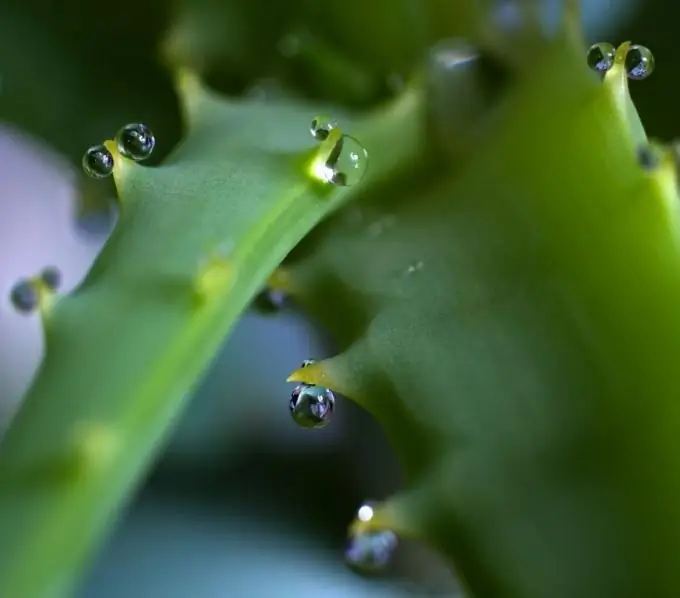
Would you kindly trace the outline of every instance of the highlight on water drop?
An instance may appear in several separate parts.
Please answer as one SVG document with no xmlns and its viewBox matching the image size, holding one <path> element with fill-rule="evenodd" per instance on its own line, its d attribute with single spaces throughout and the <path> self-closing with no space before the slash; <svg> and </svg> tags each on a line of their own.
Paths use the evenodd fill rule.
<svg viewBox="0 0 680 598">
<path fill-rule="evenodd" d="M 590 68 L 600 73 L 605 73 L 613 67 L 615 59 L 615 49 L 613 45 L 607 42 L 600 42 L 591 45 L 587 52 L 587 63 Z"/>
<path fill-rule="evenodd" d="M 120 154 L 134 161 L 141 161 L 150 157 L 155 147 L 156 143 L 155 137 L 152 132 L 146 125 L 139 123 L 127 124 L 119 130 L 116 136 L 116 144 Z"/>
<path fill-rule="evenodd" d="M 90 147 L 85 153 L 82 160 L 82 167 L 86 174 L 92 178 L 99 179 L 106 178 L 112 174 L 114 166 L 114 159 L 112 153 L 102 144 Z"/>
<path fill-rule="evenodd" d="M 641 80 L 650 76 L 654 70 L 655 64 L 655 59 L 651 51 L 645 46 L 634 44 L 629 47 L 625 60 L 625 67 L 628 78 L 635 80 Z"/>
<path fill-rule="evenodd" d="M 299 426 L 309 429 L 317 429 L 325 427 L 330 421 L 333 415 L 335 404 L 335 398 L 334 394 L 330 389 L 318 386 L 303 383 L 296 386 L 292 392 L 289 404 L 289 408 L 292 418 Z"/>
</svg>

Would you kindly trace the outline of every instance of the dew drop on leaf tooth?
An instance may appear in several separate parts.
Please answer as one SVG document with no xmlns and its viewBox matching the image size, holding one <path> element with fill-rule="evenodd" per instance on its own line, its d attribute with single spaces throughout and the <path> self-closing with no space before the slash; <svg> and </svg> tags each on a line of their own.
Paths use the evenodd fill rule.
<svg viewBox="0 0 680 598">
<path fill-rule="evenodd" d="M 102 144 L 89 148 L 85 153 L 82 160 L 82 165 L 85 172 L 90 177 L 99 179 L 108 177 L 112 174 L 114 166 L 114 159 L 110 151 Z"/>
<path fill-rule="evenodd" d="M 345 552 L 345 561 L 351 567 L 365 573 L 372 573 L 382 569 L 389 564 L 391 558 L 398 545 L 398 537 L 393 531 L 386 529 L 369 529 L 363 524 L 367 524 L 374 518 L 374 502 L 364 502 L 357 511 L 355 522 L 351 527 Z"/>
<path fill-rule="evenodd" d="M 141 161 L 150 157 L 155 147 L 156 141 L 152 131 L 144 124 L 137 123 L 126 125 L 119 130 L 116 137 L 116 144 L 119 152 L 125 157 L 135 161 Z"/>
<path fill-rule="evenodd" d="M 331 390 L 320 386 L 305 384 L 300 384 L 292 391 L 289 406 L 291 415 L 294 421 L 302 427 L 310 429 L 316 429 L 324 427 L 330 422 L 333 414 L 335 403 L 335 396 Z"/>
<path fill-rule="evenodd" d="M 604 73 L 611 69 L 614 63 L 615 49 L 612 44 L 605 42 L 600 42 L 590 46 L 587 52 L 587 62 L 589 67 L 597 72 Z"/>
<path fill-rule="evenodd" d="M 328 116 L 317 116 L 312 121 L 310 127 L 310 133 L 316 140 L 323 141 L 327 138 L 331 130 L 337 127 L 338 125 L 337 121 Z"/>
<path fill-rule="evenodd" d="M 62 276 L 61 271 L 57 268 L 53 266 L 50 266 L 43 269 L 40 275 L 41 280 L 42 280 L 46 287 L 52 291 L 56 291 L 61 285 L 62 280 Z"/>
<path fill-rule="evenodd" d="M 655 60 L 653 54 L 647 47 L 635 44 L 629 47 L 625 60 L 625 68 L 629 78 L 635 80 L 641 80 L 646 78 L 654 72 Z"/>
<path fill-rule="evenodd" d="M 326 170 L 325 177 L 328 182 L 338 186 L 351 186 L 356 184 L 361 181 L 368 167 L 368 153 L 358 140 L 348 135 L 343 135 L 338 141 L 332 149 L 330 155 L 325 163 Z"/>
<path fill-rule="evenodd" d="M 398 536 L 390 530 L 364 530 L 350 533 L 345 551 L 345 561 L 351 567 L 361 572 L 373 573 L 385 568 L 389 563 L 398 545 Z"/>
<path fill-rule="evenodd" d="M 18 312 L 28 314 L 33 312 L 37 309 L 39 302 L 39 292 L 29 280 L 23 279 L 17 282 L 10 291 L 10 300 L 13 306 Z"/>
</svg>

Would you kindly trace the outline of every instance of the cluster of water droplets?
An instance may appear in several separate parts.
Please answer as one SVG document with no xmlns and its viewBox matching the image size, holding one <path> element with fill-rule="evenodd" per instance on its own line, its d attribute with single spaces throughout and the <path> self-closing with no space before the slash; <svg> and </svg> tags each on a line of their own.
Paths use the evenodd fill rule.
<svg viewBox="0 0 680 598">
<path fill-rule="evenodd" d="M 323 181 L 338 186 L 351 186 L 357 184 L 363 177 L 368 167 L 368 153 L 358 140 L 348 135 L 342 134 L 331 148 L 326 159 L 321 161 L 314 170 L 314 175 Z M 318 141 L 323 142 L 327 140 L 332 130 L 338 127 L 337 121 L 327 116 L 317 116 L 312 121 L 310 127 L 310 134 Z"/>
<path fill-rule="evenodd" d="M 294 421 L 301 427 L 309 429 L 317 429 L 325 427 L 331 421 L 335 406 L 335 395 L 330 389 L 316 385 L 301 383 L 293 389 L 289 403 L 289 410 Z M 302 369 L 314 363 L 314 360 L 308 359 L 301 364 Z"/>
<path fill-rule="evenodd" d="M 370 502 L 366 502 L 358 509 L 356 517 L 357 524 L 351 527 L 345 552 L 345 562 L 354 569 L 366 573 L 373 573 L 379 571 L 389 564 L 392 556 L 398 545 L 398 537 L 393 531 L 386 529 L 374 530 L 362 529 L 362 524 L 367 524 L 374 516 L 374 507 Z"/>
<path fill-rule="evenodd" d="M 655 65 L 655 60 L 653 54 L 647 47 L 637 44 L 633 44 L 628 49 L 625 59 L 625 68 L 628 78 L 635 80 L 641 80 L 646 78 L 653 73 Z M 613 45 L 607 42 L 599 42 L 591 45 L 587 52 L 587 62 L 590 68 L 598 72 L 604 74 L 614 66 L 616 49 Z"/>
<path fill-rule="evenodd" d="M 50 292 L 56 292 L 61 285 L 62 277 L 60 270 L 53 266 L 48 266 L 34 279 L 21 279 L 15 283 L 10 292 L 10 301 L 15 310 L 21 313 L 28 314 L 35 312 L 39 305 L 40 299 L 41 287 Z"/>
<path fill-rule="evenodd" d="M 398 536 L 390 529 L 373 529 L 368 523 L 374 518 L 374 505 L 370 502 L 366 502 L 358 509 L 354 524 L 350 526 L 347 543 L 344 554 L 346 564 L 357 571 L 364 573 L 374 573 L 384 568 L 389 562 L 398 544 Z M 301 383 L 292 391 L 289 406 L 292 418 L 300 426 L 309 429 L 317 429 L 326 426 L 331 420 L 335 405 L 335 395 L 330 389 L 316 385 Z M 315 363 L 315 360 L 307 359 L 300 364 L 302 369 Z"/>
<path fill-rule="evenodd" d="M 146 125 L 139 123 L 127 124 L 119 130 L 114 140 L 119 153 L 126 158 L 138 162 L 145 160 L 151 156 L 156 144 L 155 137 L 152 132 Z M 83 169 L 88 176 L 99 179 L 106 178 L 112 174 L 114 166 L 114 156 L 104 144 L 99 144 L 89 148 L 85 153 L 82 160 Z"/>
</svg>

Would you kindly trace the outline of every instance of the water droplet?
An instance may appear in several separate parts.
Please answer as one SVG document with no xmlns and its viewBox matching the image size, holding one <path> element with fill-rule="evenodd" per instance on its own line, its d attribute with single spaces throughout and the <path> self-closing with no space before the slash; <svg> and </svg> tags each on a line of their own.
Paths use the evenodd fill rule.
<svg viewBox="0 0 680 598">
<path fill-rule="evenodd" d="M 660 163 L 661 157 L 658 151 L 653 147 L 649 145 L 641 145 L 636 151 L 638 162 L 643 169 L 648 170 L 654 170 Z"/>
<path fill-rule="evenodd" d="M 312 359 L 305 359 L 301 364 L 300 368 L 304 368 L 316 363 L 316 360 Z"/>
<path fill-rule="evenodd" d="M 634 80 L 641 80 L 646 78 L 654 71 L 655 61 L 653 54 L 647 47 L 639 45 L 631 45 L 628 50 L 625 60 L 625 66 L 628 77 Z"/>
<path fill-rule="evenodd" d="M 57 268 L 53 266 L 50 266 L 43 269 L 40 275 L 41 280 L 42 280 L 46 287 L 52 291 L 56 291 L 61 285 L 62 280 L 62 276 L 61 271 Z"/>
<path fill-rule="evenodd" d="M 600 42 L 590 46 L 587 52 L 587 63 L 590 68 L 600 73 L 604 73 L 611 69 L 614 63 L 615 49 L 612 44 L 605 42 Z"/>
<path fill-rule="evenodd" d="M 325 163 L 325 167 L 324 178 L 330 183 L 340 186 L 351 186 L 357 184 L 363 177 L 366 171 L 368 164 L 368 154 L 365 148 L 354 138 L 344 134 L 338 141 L 332 149 L 329 157 Z"/>
<path fill-rule="evenodd" d="M 317 116 L 312 121 L 310 127 L 310 133 L 316 140 L 323 141 L 327 138 L 331 130 L 337 128 L 338 124 L 335 120 L 327 116 Z"/>
<path fill-rule="evenodd" d="M 34 284 L 30 280 L 22 279 L 17 282 L 13 287 L 10 293 L 10 300 L 14 308 L 19 312 L 27 314 L 34 312 L 37 308 L 39 303 L 39 293 Z"/>
<path fill-rule="evenodd" d="M 365 530 L 352 533 L 349 538 L 345 553 L 345 559 L 347 564 L 363 572 L 374 572 L 383 568 L 388 565 L 398 544 L 397 534 L 389 530 L 381 530 L 369 531 Z"/>
<path fill-rule="evenodd" d="M 150 157 L 155 147 L 156 142 L 153 133 L 146 125 L 137 123 L 138 124 L 129 124 L 121 128 L 116 136 L 116 142 L 118 150 L 125 157 L 135 161 L 141 161 Z"/>
<path fill-rule="evenodd" d="M 270 288 L 266 288 L 257 295 L 254 300 L 253 305 L 255 309 L 265 314 L 278 312 L 285 307 L 288 297 L 286 293 L 280 290 L 274 290 Z"/>
<path fill-rule="evenodd" d="M 114 160 L 110 151 L 102 144 L 89 148 L 85 153 L 82 160 L 82 165 L 85 172 L 90 177 L 99 179 L 108 177 L 112 174 L 114 166 Z"/>
<path fill-rule="evenodd" d="M 327 425 L 332 417 L 335 404 L 335 397 L 332 390 L 318 386 L 306 384 L 299 384 L 292 392 L 289 406 L 291 415 L 297 424 L 305 428 L 321 428 Z"/>
</svg>

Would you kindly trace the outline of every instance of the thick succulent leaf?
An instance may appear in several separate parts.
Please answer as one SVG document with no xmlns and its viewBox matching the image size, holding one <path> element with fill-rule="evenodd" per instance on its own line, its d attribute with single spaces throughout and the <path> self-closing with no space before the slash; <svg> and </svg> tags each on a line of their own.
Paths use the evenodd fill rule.
<svg viewBox="0 0 680 598">
<path fill-rule="evenodd" d="M 321 218 L 354 193 L 322 182 L 311 175 L 310 167 L 327 155 L 337 129 L 320 146 L 308 132 L 316 110 L 300 104 L 263 105 L 224 101 L 202 87 L 193 77 L 184 77 L 181 88 L 187 116 L 188 136 L 162 166 L 148 169 L 122 157 L 109 142 L 115 157 L 114 177 L 119 192 L 121 213 L 117 227 L 82 285 L 71 294 L 43 307 L 46 335 L 46 357 L 18 415 L 1 445 L 0 459 L 0 595 L 25 598 L 66 594 L 120 504 L 144 473 L 188 395 L 233 324 L 285 255 Z M 362 120 L 346 117 L 342 122 L 376 156 L 360 186 L 389 177 L 393 169 L 413 160 L 420 145 L 416 95 L 410 92 L 393 104 Z"/>
<path fill-rule="evenodd" d="M 521 69 L 500 110 L 493 133 L 479 141 L 453 176 L 424 181 L 401 181 L 402 197 L 391 195 L 369 205 L 349 206 L 315 232 L 287 269 L 299 299 L 334 332 L 345 348 L 340 355 L 296 371 L 290 379 L 330 386 L 368 408 L 383 425 L 407 473 L 407 488 L 380 507 L 367 527 L 388 527 L 429 541 L 450 557 L 473 596 L 514 598 L 648 596 L 670 598 L 677 595 L 680 540 L 680 379 L 676 362 L 680 349 L 680 267 L 676 171 L 672 152 L 658 148 L 657 160 L 639 160 L 644 133 L 628 95 L 624 64 L 627 44 L 620 46 L 615 65 L 601 82 L 586 66 L 584 45 L 569 27 L 554 44 L 546 43 L 529 68 Z"/>
</svg>

